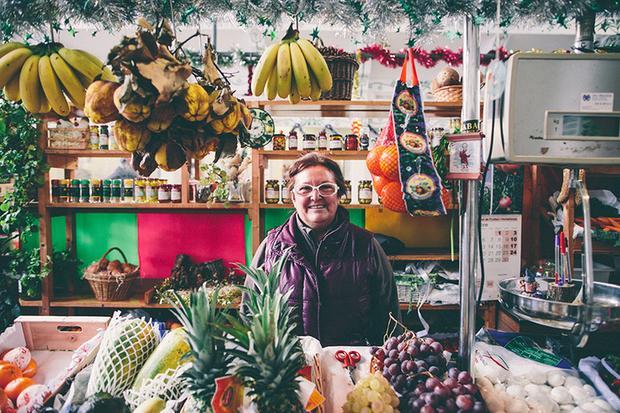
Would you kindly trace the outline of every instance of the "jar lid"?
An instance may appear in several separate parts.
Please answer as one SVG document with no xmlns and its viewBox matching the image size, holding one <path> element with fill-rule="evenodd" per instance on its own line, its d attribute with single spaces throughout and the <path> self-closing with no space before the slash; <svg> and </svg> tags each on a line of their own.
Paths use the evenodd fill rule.
<svg viewBox="0 0 620 413">
<path fill-rule="evenodd" d="M 99 185 L 101 184 L 101 180 L 99 179 L 91 179 L 91 184 L 94 185 Z"/>
<path fill-rule="evenodd" d="M 349 184 L 352 182 L 349 180 L 344 180 L 345 184 Z"/>
<path fill-rule="evenodd" d="M 104 179 L 103 181 L 103 185 L 106 186 L 112 185 L 111 184 L 111 180 L 109 179 Z"/>
<path fill-rule="evenodd" d="M 330 137 L 333 138 L 342 138 L 342 135 L 338 134 L 331 134 Z"/>
<path fill-rule="evenodd" d="M 305 134 L 304 137 L 304 139 L 316 139 L 316 136 L 313 134 Z"/>
<path fill-rule="evenodd" d="M 112 182 L 112 184 L 116 186 L 120 186 L 122 182 L 122 180 L 120 179 L 114 179 Z"/>
<path fill-rule="evenodd" d="M 129 186 L 133 186 L 134 180 L 132 179 L 124 179 L 124 181 L 123 182 L 125 187 Z"/>
<path fill-rule="evenodd" d="M 90 183 L 91 182 L 87 179 L 82 179 L 80 182 L 81 185 L 89 185 Z"/>
<path fill-rule="evenodd" d="M 61 179 L 60 181 L 61 185 L 69 185 L 70 181 L 69 179 Z"/>
<path fill-rule="evenodd" d="M 72 185 L 78 185 L 80 184 L 80 180 L 78 179 L 72 179 L 71 182 Z"/>
</svg>

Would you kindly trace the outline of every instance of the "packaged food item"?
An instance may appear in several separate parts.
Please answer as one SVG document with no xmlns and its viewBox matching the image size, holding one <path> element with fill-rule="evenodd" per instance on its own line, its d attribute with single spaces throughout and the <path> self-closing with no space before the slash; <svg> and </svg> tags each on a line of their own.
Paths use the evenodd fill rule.
<svg viewBox="0 0 620 413">
<path fill-rule="evenodd" d="M 265 189 L 265 202 L 268 204 L 275 204 L 279 203 L 280 197 L 280 186 L 278 180 L 266 180 Z"/>
<path fill-rule="evenodd" d="M 358 139 L 357 135 L 353 134 L 347 134 L 346 137 L 345 146 L 346 150 L 351 151 L 357 151 L 358 149 Z"/>
<path fill-rule="evenodd" d="M 318 149 L 321 150 L 327 150 L 328 148 L 328 139 L 325 131 L 321 131 L 319 134 L 318 141 Z"/>
<path fill-rule="evenodd" d="M 80 199 L 80 180 L 78 179 L 73 179 L 72 178 L 71 183 L 69 190 L 69 202 L 72 203 L 79 203 Z"/>
<path fill-rule="evenodd" d="M 146 191 L 145 189 L 146 197 L 145 202 L 150 203 L 157 203 L 158 199 L 158 194 L 159 180 L 155 178 L 145 178 L 146 184 L 145 183 Z"/>
<path fill-rule="evenodd" d="M 88 148 L 92 150 L 96 150 L 99 149 L 99 129 L 97 125 L 90 125 L 89 128 L 89 144 Z"/>
<path fill-rule="evenodd" d="M 116 144 L 116 139 L 114 133 L 114 128 L 112 127 L 109 128 L 108 145 L 108 149 L 111 150 L 117 150 L 119 149 L 117 143 Z"/>
<path fill-rule="evenodd" d="M 145 203 L 146 201 L 146 182 L 145 178 L 141 177 L 140 177 L 135 180 L 134 191 L 134 202 L 139 203 Z"/>
<path fill-rule="evenodd" d="M 120 179 L 113 179 L 111 185 L 111 195 L 110 202 L 113 203 L 120 203 L 121 199 L 122 187 L 122 180 Z"/>
<path fill-rule="evenodd" d="M 100 203 L 102 200 L 102 187 L 101 180 L 99 179 L 91 179 L 90 183 L 91 187 L 91 191 L 90 202 L 93 203 Z"/>
<path fill-rule="evenodd" d="M 273 150 L 286 150 L 286 136 L 281 132 L 278 134 L 274 134 L 272 140 Z"/>
<path fill-rule="evenodd" d="M 182 185 L 180 184 L 174 184 L 172 185 L 171 186 L 171 194 L 170 198 L 172 203 L 181 203 L 182 199 Z"/>
<path fill-rule="evenodd" d="M 111 187 L 112 183 L 110 179 L 105 179 L 103 180 L 102 189 L 102 202 L 105 203 L 110 203 L 111 201 Z"/>
<path fill-rule="evenodd" d="M 306 151 L 312 151 L 317 150 L 317 143 L 318 143 L 315 135 L 313 134 L 305 134 L 303 137 L 302 145 L 302 149 Z"/>
<path fill-rule="evenodd" d="M 359 204 L 370 204 L 372 201 L 373 192 L 372 185 L 372 181 L 368 180 L 360 180 L 358 186 L 358 200 Z"/>
<path fill-rule="evenodd" d="M 80 202 L 83 203 L 89 203 L 90 201 L 90 182 L 88 179 L 84 179 L 80 181 Z"/>
<path fill-rule="evenodd" d="M 67 179 L 62 179 L 60 180 L 59 195 L 59 202 L 62 203 L 67 203 L 69 200 L 69 195 L 70 181 Z"/>
<path fill-rule="evenodd" d="M 368 150 L 370 141 L 368 134 L 364 131 L 362 131 L 359 141 L 360 146 L 360 150 Z"/>
<path fill-rule="evenodd" d="M 161 184 L 158 189 L 158 202 L 161 203 L 170 203 L 171 201 L 171 192 L 172 186 L 168 184 Z"/>
<path fill-rule="evenodd" d="M 291 150 L 297 150 L 298 148 L 298 140 L 296 131 L 292 131 L 289 133 L 288 140 L 288 149 Z"/>
<path fill-rule="evenodd" d="M 341 204 L 350 204 L 352 199 L 352 195 L 351 182 L 350 180 L 345 180 L 345 191 L 346 193 L 341 196 L 339 202 Z"/>
<path fill-rule="evenodd" d="M 343 139 L 341 135 L 337 134 L 332 134 L 331 136 L 330 134 L 329 146 L 329 150 L 343 150 Z"/>
<path fill-rule="evenodd" d="M 284 204 L 291 203 L 290 194 L 288 187 L 285 182 L 286 181 L 282 180 L 280 185 L 281 187 L 281 199 Z"/>
<path fill-rule="evenodd" d="M 108 150 L 109 148 L 109 141 L 108 143 L 109 137 L 108 126 L 106 125 L 101 125 L 99 129 L 99 149 L 102 150 Z"/>
<path fill-rule="evenodd" d="M 123 181 L 122 196 L 122 202 L 125 203 L 132 203 L 134 200 L 134 180 L 132 179 L 124 179 Z"/>
</svg>

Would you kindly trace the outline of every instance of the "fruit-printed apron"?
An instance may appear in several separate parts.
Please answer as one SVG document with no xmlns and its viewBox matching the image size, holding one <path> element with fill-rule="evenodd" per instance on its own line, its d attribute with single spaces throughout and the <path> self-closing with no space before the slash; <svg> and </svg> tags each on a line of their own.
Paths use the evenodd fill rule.
<svg viewBox="0 0 620 413">
<path fill-rule="evenodd" d="M 427 135 L 424 117 L 419 83 L 413 59 L 413 49 L 409 48 L 406 55 L 400 78 L 395 87 L 392 102 L 392 112 L 399 158 L 399 172 L 404 198 L 408 213 L 412 215 L 434 216 L 447 214 L 441 196 L 442 184 L 434 164 L 431 149 L 431 143 Z"/>
</svg>

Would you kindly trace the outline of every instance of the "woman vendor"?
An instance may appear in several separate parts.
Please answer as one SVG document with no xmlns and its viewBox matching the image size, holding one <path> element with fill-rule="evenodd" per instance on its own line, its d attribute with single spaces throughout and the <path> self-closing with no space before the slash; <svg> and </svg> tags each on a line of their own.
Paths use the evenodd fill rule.
<svg viewBox="0 0 620 413">
<path fill-rule="evenodd" d="M 395 318 L 400 319 L 398 298 L 392 269 L 385 253 L 372 233 L 350 223 L 347 210 L 339 206 L 339 197 L 345 193 L 344 177 L 337 163 L 330 159 L 315 153 L 309 153 L 295 161 L 289 169 L 287 183 L 295 211 L 285 223 L 271 230 L 260 245 L 253 259 L 252 265 L 268 271 L 283 255 L 288 253 L 280 279 L 280 288 L 284 291 L 292 290 L 288 303 L 296 307 L 297 334 L 314 336 L 324 345 L 365 345 L 382 343 L 390 312 Z M 251 287 L 251 280 L 247 279 L 245 285 Z"/>
</svg>

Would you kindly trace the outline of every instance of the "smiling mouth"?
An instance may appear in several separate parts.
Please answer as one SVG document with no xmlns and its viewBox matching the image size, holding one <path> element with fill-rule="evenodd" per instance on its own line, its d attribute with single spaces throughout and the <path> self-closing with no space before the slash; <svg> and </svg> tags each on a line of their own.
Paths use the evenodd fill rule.
<svg viewBox="0 0 620 413">
<path fill-rule="evenodd" d="M 317 210 L 326 209 L 326 205 L 313 205 L 308 207 L 309 210 Z"/>
</svg>

